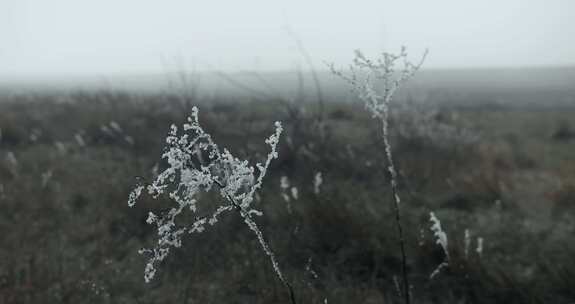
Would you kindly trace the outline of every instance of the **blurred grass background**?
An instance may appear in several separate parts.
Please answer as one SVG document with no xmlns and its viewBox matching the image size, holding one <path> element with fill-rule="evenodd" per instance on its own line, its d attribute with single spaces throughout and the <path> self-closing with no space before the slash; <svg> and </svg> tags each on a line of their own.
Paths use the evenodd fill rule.
<svg viewBox="0 0 575 304">
<path fill-rule="evenodd" d="M 3 95 L 0 104 L 0 303 L 288 303 L 288 297 L 255 239 L 239 218 L 229 217 L 202 234 L 186 238 L 182 249 L 172 251 L 151 285 L 143 282 L 145 258 L 136 252 L 155 241 L 155 228 L 145 223 L 148 211 L 169 208 L 171 201 L 144 199 L 134 208 L 127 207 L 127 197 L 139 176 L 152 180 L 155 168 L 162 168 L 160 157 L 169 125 L 184 123 L 187 108 L 176 95 L 136 95 L 111 91 L 49 94 Z M 391 131 L 400 178 L 412 290 L 416 303 L 571 303 L 575 301 L 575 142 L 575 107 L 508 106 L 484 102 L 467 103 L 463 106 L 436 100 L 393 108 Z M 222 99 L 193 101 L 200 109 L 200 122 L 219 144 L 238 156 L 260 162 L 267 152 L 264 138 L 273 132 L 273 121 L 282 120 L 287 131 L 281 139 L 280 158 L 273 162 L 257 205 L 266 214 L 258 220 L 284 271 L 293 283 L 299 303 L 399 303 L 396 284 L 400 274 L 400 262 L 379 126 L 359 105 L 336 100 L 326 103 L 322 121 L 318 121 L 316 104 L 282 104 L 274 100 L 258 101 L 247 98 L 239 101 Z M 429 212 L 434 210 L 448 236 L 452 265 L 431 281 L 428 276 L 443 259 L 441 248 L 435 245 L 429 227 Z M 280 177 L 288 176 L 291 186 L 298 187 L 299 197 L 287 204 L 281 196 Z M 319 194 L 314 193 L 313 181 L 316 173 L 321 172 L 324 180 Z M 470 246 L 465 254 L 465 229 L 470 233 Z M 198 205 L 208 206 L 213 197 L 205 196 Z M 478 238 L 483 238 L 483 251 L 477 252 Z"/>
</svg>

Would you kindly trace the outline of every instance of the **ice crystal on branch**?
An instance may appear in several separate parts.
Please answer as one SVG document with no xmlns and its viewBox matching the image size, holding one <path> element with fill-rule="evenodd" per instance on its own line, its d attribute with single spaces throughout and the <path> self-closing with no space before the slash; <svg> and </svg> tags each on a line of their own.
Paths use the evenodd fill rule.
<svg viewBox="0 0 575 304">
<path fill-rule="evenodd" d="M 376 118 L 387 120 L 389 110 L 389 106 L 396 91 L 418 71 L 425 59 L 427 51 L 423 55 L 418 65 L 408 61 L 406 48 L 402 46 L 400 54 L 395 54 L 384 52 L 379 58 L 374 61 L 368 58 L 359 50 L 355 50 L 355 57 L 348 73 L 338 70 L 332 65 L 330 65 L 331 72 L 338 76 L 350 84 L 359 97 L 364 103 L 369 112 Z M 400 70 L 396 67 L 401 64 Z"/>
<path fill-rule="evenodd" d="M 448 239 L 446 234 L 441 227 L 441 223 L 434 213 L 430 211 L 430 221 L 433 225 L 429 228 L 433 233 L 436 240 L 436 244 L 440 245 L 444 253 L 445 257 L 444 261 L 440 264 L 435 269 L 430 276 L 430 279 L 434 278 L 438 274 L 439 274 L 442 269 L 448 267 L 450 259 L 448 249 Z"/>
<path fill-rule="evenodd" d="M 418 71 L 427 55 L 427 50 L 418 64 L 411 63 L 407 58 L 406 48 L 402 46 L 400 54 L 395 54 L 384 52 L 374 61 L 367 58 L 361 51 L 356 50 L 354 59 L 347 74 L 330 65 L 332 73 L 349 83 L 364 103 L 367 110 L 371 113 L 373 117 L 381 121 L 382 125 L 382 134 L 390 179 L 394 209 L 402 259 L 403 295 L 406 304 L 410 303 L 409 281 L 407 271 L 407 260 L 401 222 L 400 204 L 401 200 L 399 195 L 397 171 L 394 162 L 389 132 L 389 110 L 392 99 L 397 90 Z M 401 63 L 401 68 L 397 68 Z"/>
<path fill-rule="evenodd" d="M 138 184 L 129 195 L 128 204 L 131 208 L 145 191 L 155 199 L 166 194 L 175 204 L 170 210 L 157 214 L 150 211 L 146 223 L 156 226 L 158 238 L 156 247 L 139 250 L 140 254 L 147 254 L 149 259 L 145 269 L 145 281 L 149 282 L 155 276 L 157 264 L 166 258 L 172 248 L 181 246 L 183 235 L 203 232 L 206 228 L 217 223 L 219 217 L 230 211 L 237 211 L 249 228 L 255 233 L 261 246 L 270 259 L 275 272 L 282 282 L 286 283 L 272 252 L 253 218 L 254 215 L 263 215 L 260 211 L 253 209 L 252 205 L 256 191 L 260 188 L 272 160 L 278 157 L 277 148 L 282 130 L 280 122 L 275 122 L 275 132 L 265 142 L 272 148 L 264 163 L 258 163 L 253 167 L 246 161 L 233 156 L 227 149 L 221 149 L 203 129 L 199 124 L 198 109 L 194 107 L 190 116 L 181 131 L 173 124 L 166 139 L 166 144 L 162 158 L 167 164 L 167 168 L 158 174 L 150 184 Z M 186 210 L 195 214 L 199 213 L 197 201 L 201 192 L 217 191 L 223 200 L 210 213 L 196 216 L 194 221 L 185 225 L 176 222 L 176 218 Z"/>
<path fill-rule="evenodd" d="M 477 244 L 476 251 L 479 257 L 481 257 L 483 252 L 483 245 L 484 241 L 483 237 L 478 237 L 477 240 Z"/>
<path fill-rule="evenodd" d="M 313 183 L 314 189 L 314 193 L 317 195 L 321 194 L 320 193 L 320 188 L 323 182 L 322 174 L 321 172 L 317 172 L 314 176 L 314 185 Z"/>
<path fill-rule="evenodd" d="M 465 259 L 467 259 L 469 255 L 469 249 L 471 242 L 471 235 L 469 229 L 465 229 L 464 234 L 464 253 Z"/>
</svg>

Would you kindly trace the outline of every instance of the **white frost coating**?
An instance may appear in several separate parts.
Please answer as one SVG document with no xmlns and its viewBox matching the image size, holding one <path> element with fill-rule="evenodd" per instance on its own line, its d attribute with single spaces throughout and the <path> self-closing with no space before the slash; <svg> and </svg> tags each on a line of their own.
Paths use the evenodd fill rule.
<svg viewBox="0 0 575 304">
<path fill-rule="evenodd" d="M 448 241 L 446 233 L 442 230 L 441 224 L 440 222 L 433 212 L 430 212 L 430 220 L 432 223 L 430 230 L 433 232 L 436 239 L 436 244 L 440 245 L 443 249 L 447 256 Z"/>
<path fill-rule="evenodd" d="M 294 186 L 295 187 L 291 187 L 291 194 L 294 200 L 298 200 L 299 196 L 299 194 L 298 189 Z"/>
<path fill-rule="evenodd" d="M 123 131 L 119 124 L 115 121 L 111 121 L 109 124 L 111 128 L 112 129 L 118 133 L 122 133 Z"/>
<path fill-rule="evenodd" d="M 128 204 L 132 208 L 145 189 L 153 199 L 165 194 L 176 204 L 170 210 L 159 213 L 149 212 L 146 222 L 156 226 L 158 238 L 157 243 L 153 248 L 141 249 L 138 253 L 148 255 L 149 259 L 144 271 L 144 278 L 147 283 L 155 277 L 157 264 L 166 258 L 172 247 L 181 247 L 183 235 L 204 232 L 207 225 L 211 226 L 216 224 L 220 216 L 229 211 L 236 210 L 250 229 L 255 233 L 264 251 L 269 257 L 275 272 L 284 284 L 286 283 L 273 254 L 263 237 L 264 236 L 251 216 L 262 216 L 261 212 L 252 208 L 251 204 L 257 191 L 261 186 L 271 161 L 278 157 L 277 146 L 283 128 L 279 122 L 275 122 L 275 132 L 265 141 L 271 148 L 264 164 L 258 163 L 254 166 L 249 165 L 248 161 L 236 158 L 226 149 L 221 150 L 199 124 L 198 109 L 194 107 L 187 123 L 183 125 L 183 134 L 179 134 L 178 126 L 172 125 L 166 139 L 166 144 L 162 158 L 168 166 L 164 171 L 157 173 L 153 181 L 146 185 L 138 184 L 129 195 Z M 176 224 L 176 217 L 186 210 L 195 213 L 199 212 L 197 202 L 199 193 L 211 191 L 215 186 L 224 201 L 210 211 L 203 211 L 209 215 L 195 217 L 195 221 L 187 225 Z"/>
<path fill-rule="evenodd" d="M 275 124 L 275 133 L 270 136 L 265 142 L 272 148 L 268 155 L 264 165 L 257 163 L 256 166 L 259 170 L 259 174 L 256 182 L 251 188 L 248 194 L 244 198 L 241 205 L 242 209 L 249 206 L 253 200 L 254 195 L 255 191 L 261 188 L 262 183 L 270 164 L 273 159 L 278 158 L 277 147 L 279 140 L 281 134 L 283 130 L 283 128 L 280 122 L 276 120 Z M 253 166 L 251 170 L 253 173 Z"/>
<path fill-rule="evenodd" d="M 79 147 L 85 147 L 86 145 L 86 144 L 83 137 L 81 133 L 76 133 L 74 136 L 74 138 Z"/>
<path fill-rule="evenodd" d="M 483 252 L 483 247 L 484 239 L 482 237 L 478 237 L 477 240 L 477 246 L 476 251 L 479 257 L 481 257 Z"/>
<path fill-rule="evenodd" d="M 316 271 L 312 268 L 312 257 L 309 257 L 306 264 L 305 269 L 306 272 L 309 273 L 314 280 L 319 280 L 319 276 Z"/>
<path fill-rule="evenodd" d="M 335 69 L 334 65 L 330 66 L 332 73 L 340 77 L 351 85 L 360 98 L 364 103 L 367 110 L 382 123 L 382 133 L 390 178 L 389 180 L 393 196 L 393 202 L 402 258 L 402 274 L 405 300 L 408 304 L 410 296 L 407 269 L 407 262 L 403 234 L 401 225 L 400 198 L 398 194 L 398 178 L 394 163 L 389 132 L 389 107 L 396 91 L 419 70 L 427 54 L 427 50 L 417 65 L 408 61 L 406 48 L 402 46 L 401 51 L 398 55 L 385 52 L 375 60 L 368 59 L 358 50 L 355 55 L 353 63 L 349 68 L 349 76 L 343 72 Z M 402 60 L 402 69 L 396 69 L 396 65 Z"/>
<path fill-rule="evenodd" d="M 13 167 L 17 167 L 19 163 L 14 153 L 15 152 L 9 151 L 6 155 L 5 159 L 6 159 L 7 164 Z"/>
<path fill-rule="evenodd" d="M 414 64 L 408 61 L 406 48 L 402 46 L 401 51 L 398 55 L 385 52 L 380 57 L 375 60 L 368 59 L 361 51 L 356 50 L 353 65 L 350 65 L 348 74 L 338 70 L 332 65 L 330 67 L 332 73 L 349 83 L 357 94 L 373 117 L 381 121 L 385 153 L 388 164 L 387 168 L 391 178 L 390 182 L 393 192 L 395 207 L 398 211 L 401 201 L 397 191 L 398 178 L 393 158 L 389 132 L 389 108 L 394 95 L 403 83 L 407 81 L 418 71 L 426 57 L 428 51 L 426 51 L 418 64 Z M 398 64 L 402 65 L 401 69 L 395 70 Z"/>
<path fill-rule="evenodd" d="M 290 188 L 290 184 L 289 180 L 287 176 L 282 176 L 280 180 L 280 190 L 281 196 L 286 203 L 286 207 L 289 214 L 293 213 L 292 212 L 291 202 L 291 198 L 288 192 L 289 188 Z"/>
<path fill-rule="evenodd" d="M 291 199 L 289 195 L 287 193 L 283 192 L 282 194 L 281 192 L 281 195 L 284 201 L 287 203 L 288 209 L 290 208 L 290 204 L 289 204 Z"/>
<path fill-rule="evenodd" d="M 442 229 L 441 224 L 439 220 L 432 211 L 430 213 L 430 221 L 432 225 L 430 229 L 433 233 L 436 240 L 436 244 L 441 246 L 445 255 L 445 260 L 440 264 L 436 268 L 430 275 L 430 279 L 432 279 L 438 274 L 439 274 L 442 269 L 448 267 L 450 258 L 449 259 L 448 245 L 448 241 L 446 233 Z"/>
<path fill-rule="evenodd" d="M 317 195 L 321 194 L 320 193 L 320 188 L 323 182 L 322 172 L 317 172 L 314 177 L 314 193 Z"/>
<path fill-rule="evenodd" d="M 134 188 L 129 195 L 128 203 L 129 207 L 133 207 L 144 189 L 144 186 L 140 185 L 139 185 Z"/>
<path fill-rule="evenodd" d="M 261 231 L 255 222 L 250 216 L 250 214 L 242 211 L 241 215 L 244 219 L 244 221 L 248 226 L 256 235 L 261 246 L 266 255 L 270 258 L 274 271 L 282 283 L 286 285 L 287 283 L 281 271 L 277 262 L 274 254 L 269 247 L 266 242 Z"/>
<path fill-rule="evenodd" d="M 471 242 L 471 237 L 469 229 L 465 229 L 464 234 L 464 251 L 465 259 L 467 259 L 469 254 L 469 249 Z"/>
<path fill-rule="evenodd" d="M 289 188 L 290 187 L 289 180 L 287 176 L 282 176 L 280 180 L 280 188 L 283 190 L 285 190 Z"/>
</svg>

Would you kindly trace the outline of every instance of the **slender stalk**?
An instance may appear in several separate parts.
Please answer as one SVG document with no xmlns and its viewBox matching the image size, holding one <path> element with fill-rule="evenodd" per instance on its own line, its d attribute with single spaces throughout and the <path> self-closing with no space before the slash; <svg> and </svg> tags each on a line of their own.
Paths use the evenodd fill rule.
<svg viewBox="0 0 575 304">
<path fill-rule="evenodd" d="M 296 304 L 295 298 L 295 294 L 291 285 L 285 278 L 279 267 L 272 250 L 271 251 L 269 244 L 265 240 L 262 232 L 257 225 L 253 220 L 249 214 L 242 209 L 241 205 L 236 202 L 234 198 L 229 195 L 224 196 L 229 202 L 241 215 L 245 222 L 256 235 L 262 249 L 268 256 L 273 267 L 275 272 L 282 283 L 289 293 L 290 299 L 291 304 Z M 225 187 L 220 181 L 213 179 L 214 183 L 221 189 Z"/>
<path fill-rule="evenodd" d="M 401 200 L 398 193 L 397 174 L 395 167 L 388 131 L 388 112 L 387 110 L 383 112 L 382 122 L 383 138 L 388 166 L 388 170 L 390 177 L 390 184 L 392 191 L 396 224 L 398 232 L 398 240 L 400 247 L 402 263 L 402 274 L 404 299 L 406 304 L 410 304 L 410 299 L 409 284 L 407 266 L 407 257 L 405 247 L 405 242 L 403 234 L 403 229 L 401 223 L 401 217 L 400 206 Z"/>
<path fill-rule="evenodd" d="M 419 63 L 415 65 L 407 61 L 407 54 L 406 50 L 403 46 L 398 56 L 390 53 L 383 53 L 381 58 L 374 61 L 367 59 L 358 49 L 356 52 L 356 57 L 350 68 L 351 75 L 347 76 L 342 72 L 335 69 L 333 65 L 330 65 L 332 72 L 352 85 L 355 91 L 359 93 L 359 98 L 365 102 L 366 107 L 371 114 L 382 121 L 382 131 L 386 157 L 388 164 L 387 168 L 390 176 L 390 184 L 392 191 L 392 197 L 394 209 L 402 262 L 403 297 L 406 304 L 410 304 L 410 299 L 409 284 L 407 266 L 407 259 L 403 229 L 401 224 L 400 199 L 398 188 L 398 176 L 393 159 L 392 149 L 389 137 L 389 109 L 394 93 L 399 89 L 400 85 L 410 79 L 421 66 L 426 58 L 428 51 L 425 51 Z M 374 82 L 379 80 L 383 81 L 383 89 L 382 96 L 378 94 Z M 395 70 L 396 61 L 403 59 L 403 68 L 399 71 Z M 360 75 L 359 71 L 364 72 L 364 76 Z"/>
</svg>

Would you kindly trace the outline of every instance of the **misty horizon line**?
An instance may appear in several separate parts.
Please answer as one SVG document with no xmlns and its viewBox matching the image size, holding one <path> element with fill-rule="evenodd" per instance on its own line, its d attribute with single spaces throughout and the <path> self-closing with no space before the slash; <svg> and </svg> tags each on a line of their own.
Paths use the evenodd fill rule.
<svg viewBox="0 0 575 304">
<path fill-rule="evenodd" d="M 209 75 L 212 74 L 243 74 L 247 73 L 276 74 L 293 74 L 302 73 L 306 74 L 310 73 L 329 74 L 331 73 L 326 61 L 325 67 L 312 69 L 306 66 L 301 68 L 280 68 L 234 69 L 223 69 L 209 68 L 205 69 L 189 68 L 180 68 L 168 69 L 161 71 L 151 69 L 147 71 L 125 71 L 103 72 L 95 72 L 91 73 L 87 72 L 41 73 L 22 73 L 0 74 L 0 82 L 24 81 L 28 79 L 33 80 L 45 80 L 45 78 L 56 78 L 60 80 L 64 78 L 96 78 L 101 79 L 121 77 L 138 77 L 186 74 L 190 75 L 197 74 Z M 443 66 L 429 67 L 421 66 L 419 73 L 450 71 L 496 71 L 545 70 L 550 70 L 575 69 L 575 62 L 568 64 L 545 64 L 517 65 L 463 66 Z M 348 65 L 336 66 L 336 68 L 347 69 Z"/>
</svg>

